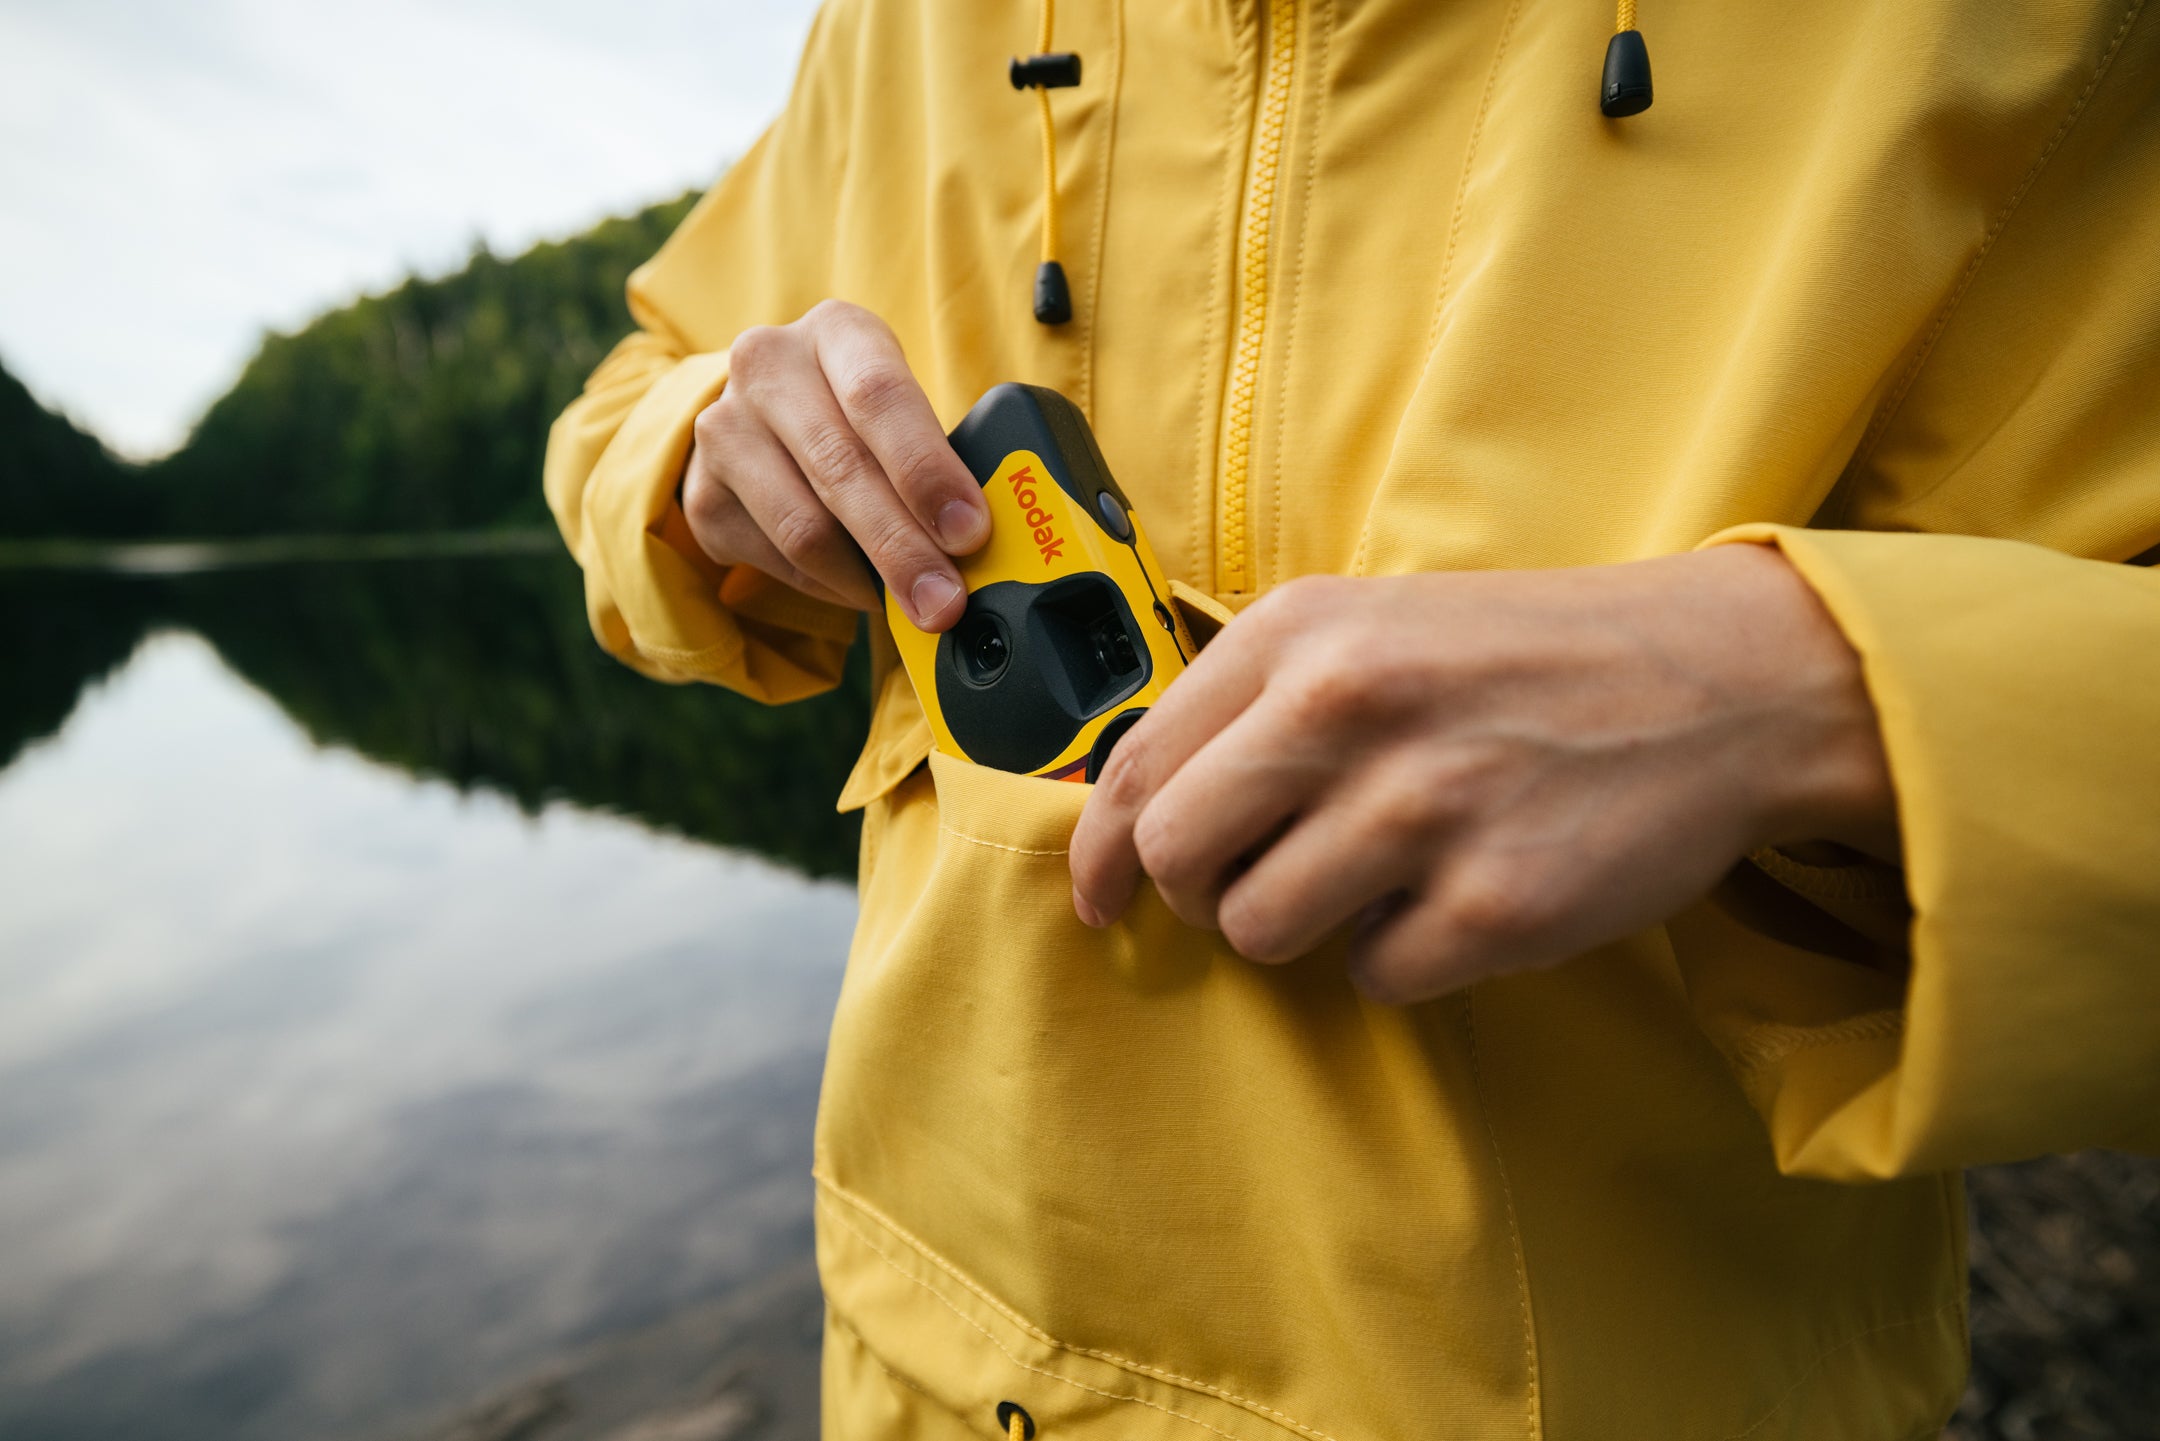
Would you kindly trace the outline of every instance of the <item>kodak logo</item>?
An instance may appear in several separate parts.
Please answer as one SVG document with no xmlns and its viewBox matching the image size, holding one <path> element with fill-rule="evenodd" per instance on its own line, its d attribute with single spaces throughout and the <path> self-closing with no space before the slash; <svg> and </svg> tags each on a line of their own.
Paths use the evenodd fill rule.
<svg viewBox="0 0 2160 1441">
<path fill-rule="evenodd" d="M 1055 515 L 1040 506 L 1035 486 L 1039 484 L 1029 466 L 1023 466 L 1011 475 L 1010 480 L 1016 502 L 1046 565 L 1062 555 L 1063 538 L 1057 535 L 1054 528 Z"/>
</svg>

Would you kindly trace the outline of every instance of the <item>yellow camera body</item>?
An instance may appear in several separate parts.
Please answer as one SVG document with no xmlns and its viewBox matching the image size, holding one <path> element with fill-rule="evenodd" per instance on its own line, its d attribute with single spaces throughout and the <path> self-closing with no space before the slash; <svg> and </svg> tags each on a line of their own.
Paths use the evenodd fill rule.
<svg viewBox="0 0 2160 1441">
<path fill-rule="evenodd" d="M 948 438 L 983 490 L 992 520 L 988 544 L 957 562 L 968 595 L 966 610 L 951 630 L 933 636 L 916 628 L 888 592 L 885 607 L 893 636 L 941 751 L 988 767 L 1046 778 L 1093 781 L 1114 744 L 1196 653 L 1192 638 L 1170 600 L 1169 585 L 1079 409 L 1052 389 L 1003 383 L 986 393 Z"/>
</svg>

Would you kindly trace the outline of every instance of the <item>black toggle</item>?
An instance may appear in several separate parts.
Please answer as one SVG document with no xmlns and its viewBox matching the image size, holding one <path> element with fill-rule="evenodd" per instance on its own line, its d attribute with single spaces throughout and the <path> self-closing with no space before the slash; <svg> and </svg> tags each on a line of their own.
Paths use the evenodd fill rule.
<svg viewBox="0 0 2160 1441">
<path fill-rule="evenodd" d="M 1081 59 L 1076 53 L 1058 52 L 1011 59 L 1008 76 L 1015 90 L 1037 87 L 1046 89 L 1076 87 L 1081 81 Z"/>
<path fill-rule="evenodd" d="M 1644 39 L 1639 31 L 1631 29 L 1614 34 L 1609 43 L 1603 70 L 1600 109 L 1609 118 L 1622 118 L 1639 114 L 1652 104 L 1652 82 L 1650 64 Z"/>
<path fill-rule="evenodd" d="M 1041 262 L 1036 273 L 1033 301 L 1033 314 L 1039 322 L 1046 325 L 1062 325 L 1072 318 L 1073 310 L 1067 279 L 1060 263 L 1054 260 Z"/>
</svg>

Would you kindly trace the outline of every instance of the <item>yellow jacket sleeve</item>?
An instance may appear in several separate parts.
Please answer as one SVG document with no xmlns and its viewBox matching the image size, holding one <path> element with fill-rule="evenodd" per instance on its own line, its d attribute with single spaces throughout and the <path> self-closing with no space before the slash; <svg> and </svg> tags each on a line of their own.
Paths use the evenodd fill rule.
<svg viewBox="0 0 2160 1441">
<path fill-rule="evenodd" d="M 1984 538 L 1762 528 L 1727 536 L 1775 542 L 1810 581 L 1863 659 L 1897 793 L 1911 921 L 1910 972 L 1901 1012 L 1752 1028 L 1738 1054 L 1786 1170 L 1845 1179 L 1881 1177 L 2097 1145 L 2145 1149 L 2160 1146 L 2160 573 Z"/>
<path fill-rule="evenodd" d="M 779 120 L 702 200 L 658 254 L 631 276 L 627 296 L 638 329 L 605 360 L 551 430 L 543 482 L 551 511 L 584 573 L 588 614 L 596 637 L 610 653 L 657 680 L 714 682 L 768 703 L 795 700 L 836 686 L 858 621 L 853 613 L 802 595 L 749 567 L 719 568 L 702 555 L 690 534 L 677 497 L 697 416 L 727 384 L 727 346 L 746 327 L 792 321 L 828 294 L 838 180 L 847 163 L 853 64 L 846 21 L 826 12 L 814 25 L 791 100 Z"/>
<path fill-rule="evenodd" d="M 1965 277 L 1894 377 L 1819 530 L 1753 526 L 1715 538 L 1776 543 L 1814 587 L 1861 657 L 1881 722 L 1902 825 L 1910 968 L 1904 989 L 1846 1007 L 1757 1005 L 1713 1018 L 1790 1172 L 1844 1179 L 1876 1178 L 2093 1146 L 2160 1148 L 2160 574 L 2145 565 L 2160 534 L 2160 286 L 2150 241 L 2160 230 L 2160 112 L 2144 84 L 2101 93 L 1992 232 Z"/>
</svg>

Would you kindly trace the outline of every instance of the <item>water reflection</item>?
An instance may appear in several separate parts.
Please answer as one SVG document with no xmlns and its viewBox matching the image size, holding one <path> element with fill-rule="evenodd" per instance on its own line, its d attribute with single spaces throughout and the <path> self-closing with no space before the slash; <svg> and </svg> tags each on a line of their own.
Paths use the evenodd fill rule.
<svg viewBox="0 0 2160 1441">
<path fill-rule="evenodd" d="M 486 1391 L 576 1344 L 650 1322 L 808 1254 L 808 1133 L 825 1030 L 854 908 L 843 872 L 853 839 L 827 816 L 855 717 L 844 701 L 791 716 L 615 675 L 589 649 L 565 574 L 552 561 L 272 570 L 147 582 L 50 575 L 0 585 L 10 632 L 0 781 L 0 1436 L 273 1437 L 375 1435 Z M 763 849 L 785 866 L 594 812 L 638 814 L 674 831 Z"/>
<path fill-rule="evenodd" d="M 347 746 L 408 771 L 508 793 L 528 810 L 556 797 L 625 813 L 693 837 L 754 850 L 816 875 L 852 874 L 856 826 L 831 807 L 864 732 L 867 685 L 858 669 L 843 692 L 789 708 L 763 708 L 709 687 L 665 687 L 638 677 L 599 653 L 586 629 L 575 566 L 559 556 L 286 565 L 124 579 L 83 571 L 0 571 L 0 657 L 8 683 L 0 691 L 0 765 L 66 718 L 82 688 L 128 656 L 144 635 L 160 627 L 182 627 L 207 637 L 230 666 L 269 695 L 320 744 Z"/>
</svg>

